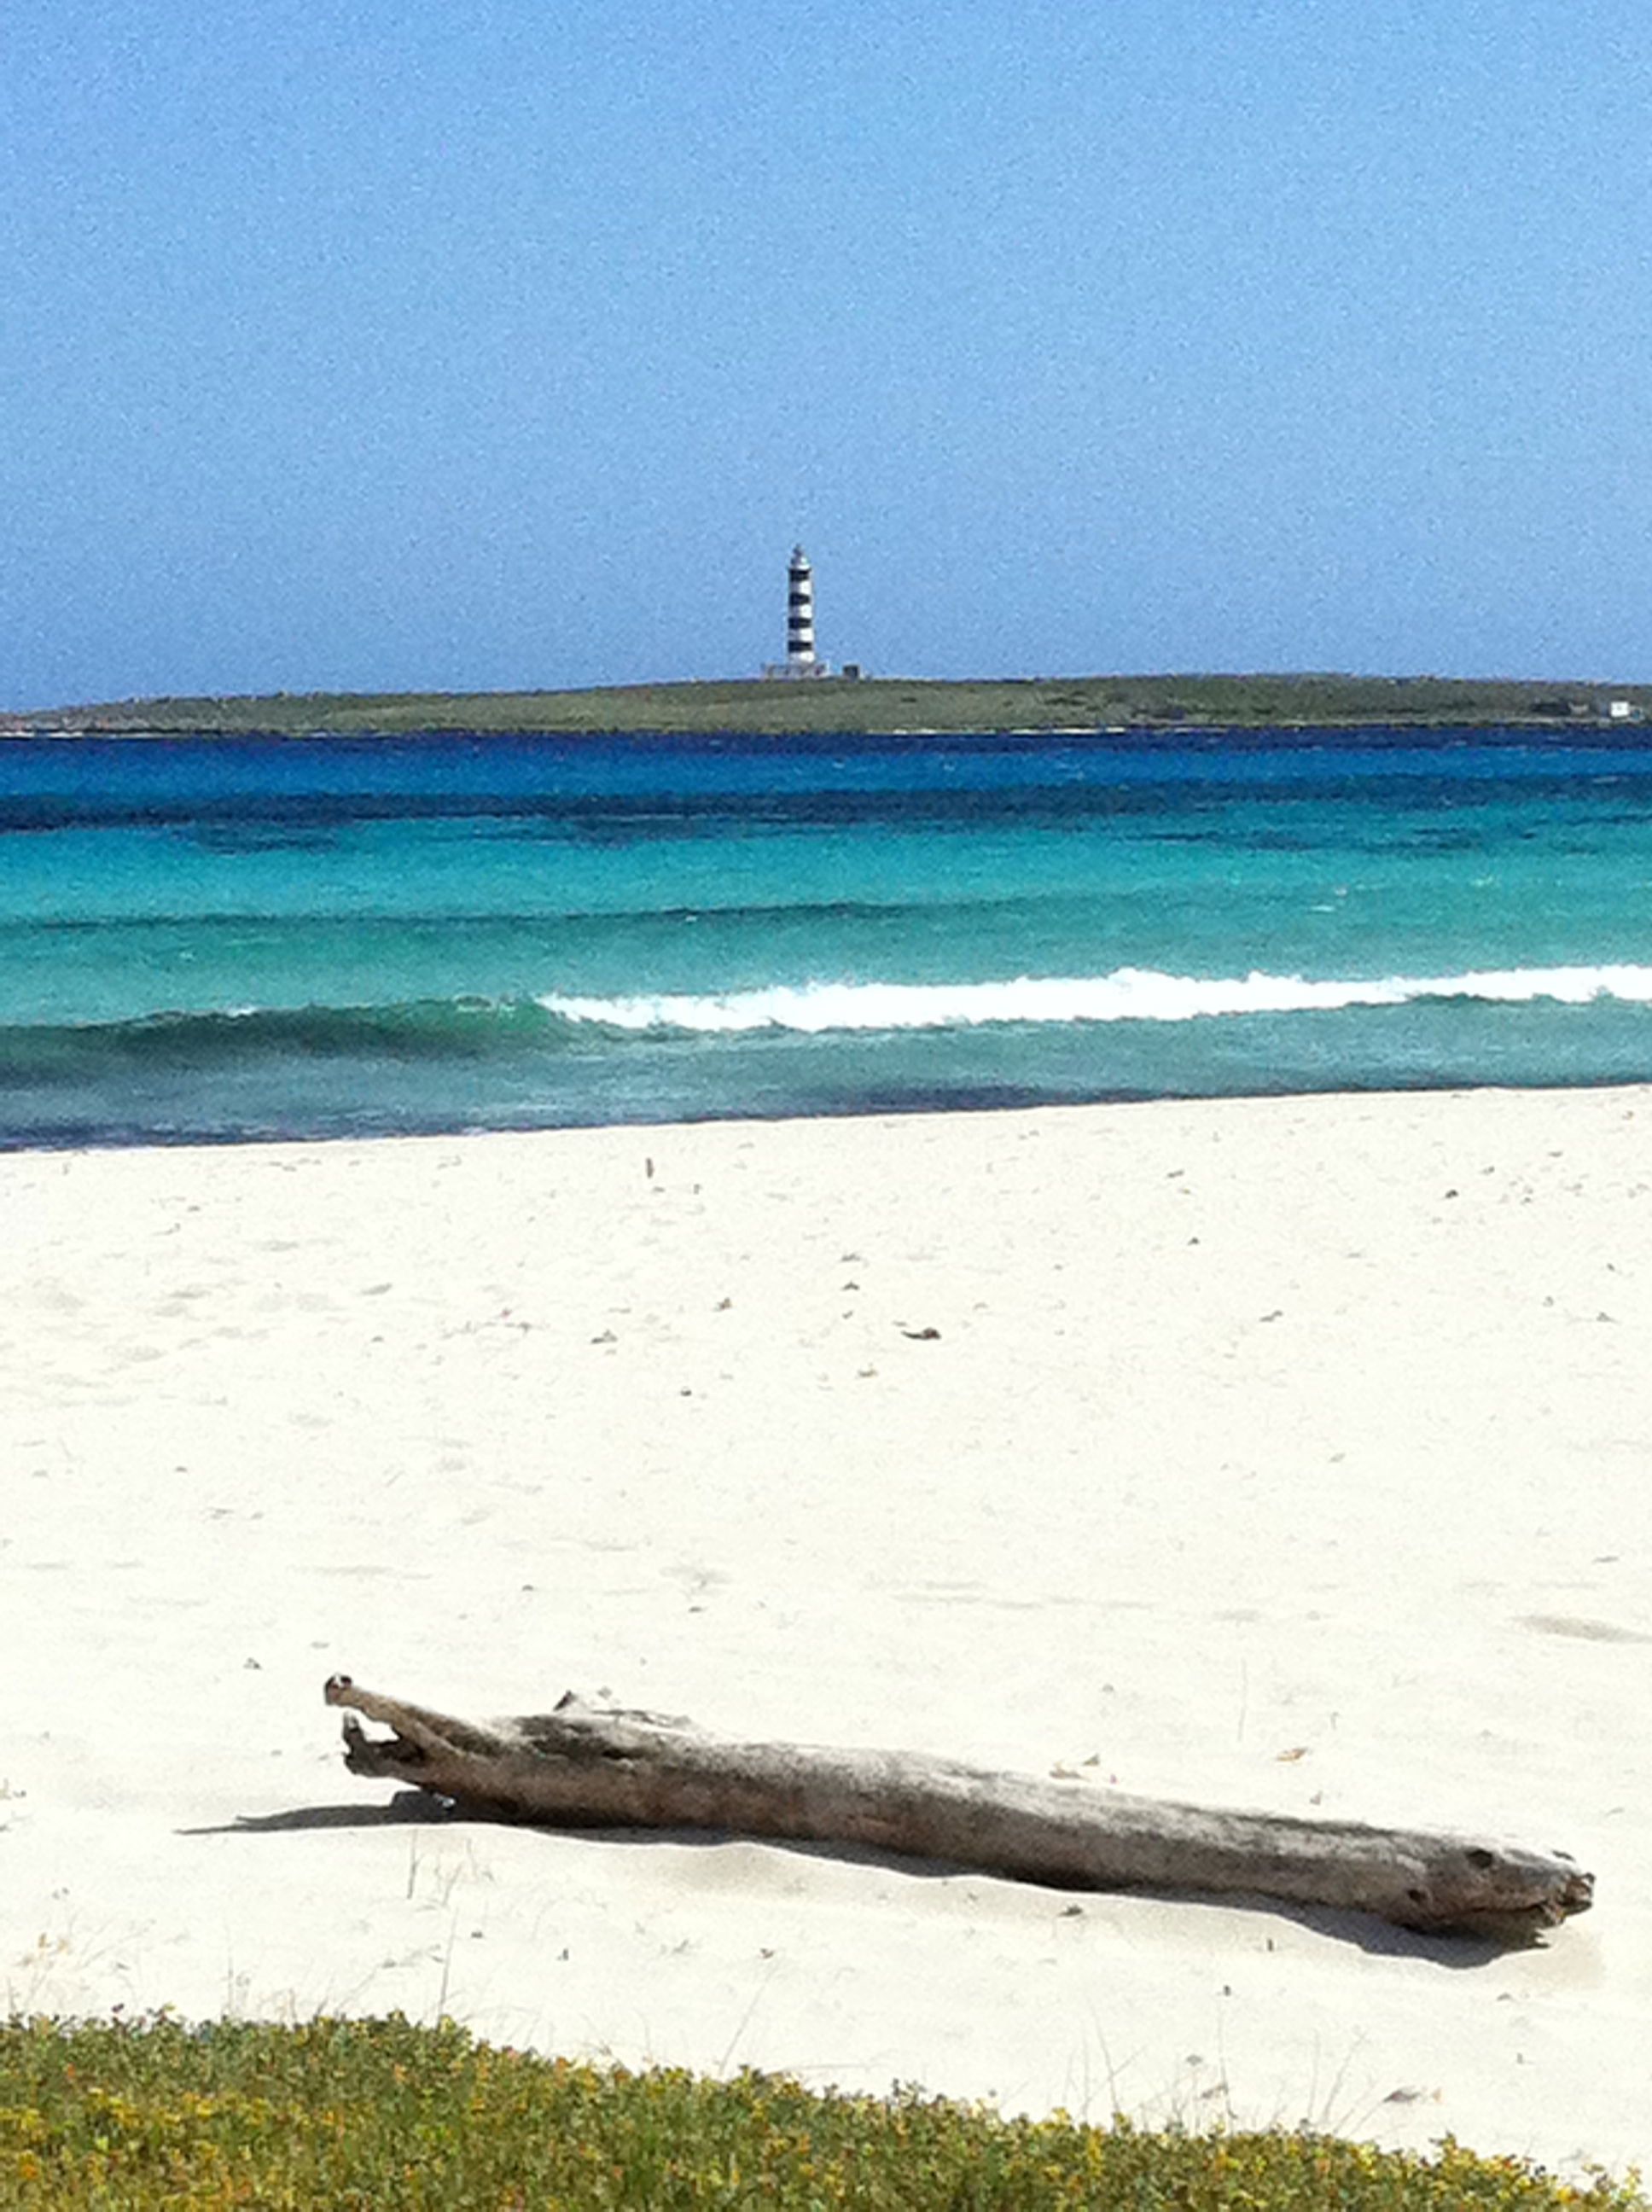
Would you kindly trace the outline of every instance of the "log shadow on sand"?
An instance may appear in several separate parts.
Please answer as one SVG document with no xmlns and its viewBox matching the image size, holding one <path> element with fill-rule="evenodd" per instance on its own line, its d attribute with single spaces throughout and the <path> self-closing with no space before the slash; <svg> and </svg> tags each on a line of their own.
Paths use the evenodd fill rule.
<svg viewBox="0 0 1652 2212">
<path fill-rule="evenodd" d="M 717 1851 L 734 1844 L 753 1844 L 795 1857 L 878 1871 L 915 1882 L 1000 1881 L 1066 1901 L 1066 1910 L 1080 1918 L 1086 1908 L 1071 1900 L 1085 1897 L 1100 1907 L 1133 1901 L 1193 1910 L 1216 1909 L 1266 1914 L 1320 1936 L 1352 1945 L 1371 1956 L 1414 1960 L 1455 1971 L 1476 1970 L 1507 1958 L 1509 1942 L 1485 1936 L 1442 1934 L 1403 1928 L 1364 1911 L 1293 1903 L 1256 1892 L 1211 1893 L 1142 1884 L 1107 1889 L 1018 1880 L 956 1861 L 908 1855 L 859 1844 L 748 1835 L 738 1830 L 584 1824 L 562 1826 L 525 1819 L 416 1790 L 401 1790 L 386 1804 L 307 1806 L 175 1831 L 183 1837 L 280 1835 L 318 1831 L 480 1825 L 531 1830 L 545 1837 L 605 1845 Z M 1543 1936 L 1534 1934 L 1529 1947 L 1543 1948 Z"/>
</svg>

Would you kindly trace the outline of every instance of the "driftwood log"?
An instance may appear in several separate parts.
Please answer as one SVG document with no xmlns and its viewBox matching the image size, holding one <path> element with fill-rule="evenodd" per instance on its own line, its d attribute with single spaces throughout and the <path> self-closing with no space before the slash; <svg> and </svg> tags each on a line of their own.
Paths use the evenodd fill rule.
<svg viewBox="0 0 1652 2212">
<path fill-rule="evenodd" d="M 678 1718 L 591 1705 L 569 1692 L 550 1714 L 475 1723 L 375 1694 L 340 1674 L 325 1684 L 326 1703 L 344 1709 L 345 1764 L 355 1774 L 404 1783 L 500 1817 L 552 1826 L 684 1827 L 869 1846 L 1062 1887 L 1237 1893 L 1370 1912 L 1409 1929 L 1520 1944 L 1591 1905 L 1594 1879 L 1564 1854 L 1542 1854 L 1477 1838 L 1208 1808 L 1132 1796 L 1108 1788 L 1024 1778 L 913 1753 L 721 1741 Z M 355 1713 L 392 1729 L 390 1741 L 368 1739 Z"/>
</svg>

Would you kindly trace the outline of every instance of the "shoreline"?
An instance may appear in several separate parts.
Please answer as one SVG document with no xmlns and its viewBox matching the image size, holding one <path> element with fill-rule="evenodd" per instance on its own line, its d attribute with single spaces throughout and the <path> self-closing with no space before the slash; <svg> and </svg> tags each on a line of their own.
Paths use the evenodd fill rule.
<svg viewBox="0 0 1652 2212">
<path fill-rule="evenodd" d="M 1407 2147 L 1452 2132 L 1473 2149 L 1622 2167 L 1652 2153 L 1637 2062 L 1652 2024 L 1652 1909 L 1639 1893 L 1652 1828 L 1643 1693 L 1652 1600 L 1643 1498 L 1652 1088 L 1350 1094 L 381 1139 L 4 1153 L 7 1453 L 17 1506 L 0 1561 L 12 2009 L 449 2013 L 494 2040 L 729 2071 L 745 2063 L 878 2092 L 896 2079 L 1015 2109 L 1314 2124 Z M 344 1774 L 320 1685 L 333 1671 L 460 1714 L 534 1711 L 572 1687 L 690 1716 L 718 1733 L 895 1747 L 1196 1802 L 1498 1832 L 1572 1853 L 1600 1878 L 1596 1909 L 1535 1949 L 1489 1959 L 1335 1916 L 1065 1892 L 750 1841 L 556 1836 L 430 1816 Z"/>
<path fill-rule="evenodd" d="M 134 1128 L 127 1131 L 0 1133 L 0 1162 L 19 1158 L 106 1154 L 222 1152 L 536 1139 L 713 1129 L 738 1130 L 848 1124 L 878 1125 L 1006 1115 L 1087 1114 L 1158 1109 L 1213 1109 L 1328 1100 L 1354 1103 L 1504 1095 L 1524 1097 L 1644 1091 L 1652 1099 L 1652 1085 L 1614 1074 L 1578 1078 L 1571 1082 L 1520 1082 L 1501 1074 L 1416 1084 L 1276 1090 L 999 1097 L 984 1085 L 979 1091 L 915 1095 L 909 1103 L 884 1098 L 838 1108 L 828 1103 L 734 1114 L 709 1108 L 701 1115 L 487 1126 L 436 1121 L 366 1131 L 350 1127 L 213 1132 Z"/>
<path fill-rule="evenodd" d="M 623 723 L 507 727 L 433 722 L 390 727 L 32 727 L 0 732 L 0 743 L 29 745 L 100 744 L 319 746 L 344 743 L 438 744 L 463 739 L 502 747 L 518 742 L 678 744 L 705 740 L 782 746 L 896 744 L 1108 743 L 1147 750 L 1234 738 L 1279 747 L 1449 747 L 1490 734 L 1549 745 L 1557 750 L 1645 749 L 1644 723 L 1625 725 L 1600 719 L 1564 724 L 1541 718 L 1506 715 L 1409 721 L 1396 719 L 1230 721 L 1016 726 L 964 723 L 932 726 L 832 725 L 805 728 L 718 723 L 701 726 Z"/>
</svg>

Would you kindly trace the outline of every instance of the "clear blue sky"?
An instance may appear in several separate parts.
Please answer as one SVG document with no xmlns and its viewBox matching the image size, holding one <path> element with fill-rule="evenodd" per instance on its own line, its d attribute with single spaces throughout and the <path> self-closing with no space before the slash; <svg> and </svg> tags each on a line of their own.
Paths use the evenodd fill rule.
<svg viewBox="0 0 1652 2212">
<path fill-rule="evenodd" d="M 544 686 L 748 672 L 782 648 L 785 556 L 799 536 L 816 561 L 823 651 L 916 675 L 1304 667 L 1652 680 L 1652 14 L 1637 0 L 850 0 L 828 9 L 721 0 L 5 0 L 0 37 L 0 707 L 165 692 Z"/>
</svg>

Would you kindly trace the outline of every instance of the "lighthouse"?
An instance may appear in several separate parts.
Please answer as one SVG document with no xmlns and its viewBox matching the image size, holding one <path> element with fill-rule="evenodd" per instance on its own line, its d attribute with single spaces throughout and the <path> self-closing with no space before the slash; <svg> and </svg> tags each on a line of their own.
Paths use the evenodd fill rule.
<svg viewBox="0 0 1652 2212">
<path fill-rule="evenodd" d="M 801 544 L 793 549 L 788 568 L 787 653 L 788 665 L 797 673 L 812 673 L 817 665 L 815 645 L 813 581 L 811 565 Z"/>
<path fill-rule="evenodd" d="M 815 641 L 814 589 L 812 567 L 801 544 L 793 549 L 787 568 L 787 647 L 785 660 L 764 665 L 763 675 L 771 678 L 807 678 L 829 675 L 829 665 L 817 655 Z"/>
</svg>

